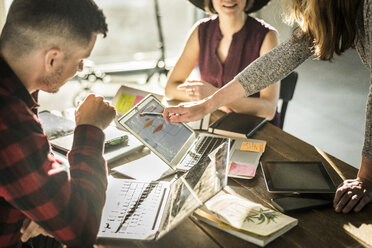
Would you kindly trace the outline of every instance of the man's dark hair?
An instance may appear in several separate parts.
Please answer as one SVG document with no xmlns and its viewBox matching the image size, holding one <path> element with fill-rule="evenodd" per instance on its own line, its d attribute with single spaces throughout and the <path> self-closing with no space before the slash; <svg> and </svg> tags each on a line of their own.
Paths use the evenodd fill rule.
<svg viewBox="0 0 372 248">
<path fill-rule="evenodd" d="M 92 37 L 93 33 L 101 33 L 105 37 L 108 30 L 104 14 L 98 7 L 93 0 L 14 0 L 9 10 L 6 21 L 0 38 L 1 46 L 8 46 L 18 54 L 26 54 L 35 48 L 39 48 L 48 44 L 58 46 L 58 43 L 76 42 L 83 46 L 88 44 Z"/>
</svg>

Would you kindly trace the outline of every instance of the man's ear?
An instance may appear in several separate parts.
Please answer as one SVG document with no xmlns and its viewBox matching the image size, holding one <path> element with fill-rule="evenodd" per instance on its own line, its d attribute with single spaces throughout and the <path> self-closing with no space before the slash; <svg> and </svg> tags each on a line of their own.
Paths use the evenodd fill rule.
<svg viewBox="0 0 372 248">
<path fill-rule="evenodd" d="M 59 49 L 55 48 L 50 48 L 52 49 L 47 50 L 45 54 L 44 61 L 44 65 L 47 72 L 51 72 L 56 68 L 58 68 L 58 66 L 61 62 L 63 58 L 61 57 L 63 56 L 61 51 Z"/>
</svg>

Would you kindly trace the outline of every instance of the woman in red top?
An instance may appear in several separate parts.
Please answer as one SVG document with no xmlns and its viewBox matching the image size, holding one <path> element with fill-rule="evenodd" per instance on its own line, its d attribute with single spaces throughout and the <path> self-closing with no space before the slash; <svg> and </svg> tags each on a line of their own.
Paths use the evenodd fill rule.
<svg viewBox="0 0 372 248">
<path fill-rule="evenodd" d="M 256 59 L 269 51 L 278 44 L 277 32 L 271 26 L 260 20 L 250 17 L 249 13 L 257 10 L 269 1 L 239 0 L 204 0 L 198 1 L 194 0 L 193 3 L 199 7 L 205 6 L 203 9 L 212 14 L 217 14 L 199 21 L 194 27 L 189 37 L 182 53 L 175 66 L 171 72 L 166 85 L 165 94 L 167 98 L 185 101 L 198 101 L 212 94 L 231 80 L 243 69 Z M 246 113 L 266 118 L 279 126 L 279 116 L 276 109 L 279 93 L 279 82 L 256 94 L 238 99 L 229 105 L 223 106 L 221 110 L 228 112 Z M 195 66 L 199 67 L 201 80 L 187 80 Z"/>
</svg>

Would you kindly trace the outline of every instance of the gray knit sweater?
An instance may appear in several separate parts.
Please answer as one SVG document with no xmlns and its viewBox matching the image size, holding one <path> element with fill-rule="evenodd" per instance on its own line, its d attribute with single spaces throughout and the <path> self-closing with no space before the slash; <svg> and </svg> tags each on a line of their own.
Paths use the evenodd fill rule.
<svg viewBox="0 0 372 248">
<path fill-rule="evenodd" d="M 234 78 L 241 83 L 246 92 L 246 95 L 250 95 L 263 89 L 273 83 L 278 81 L 283 78 L 312 55 L 307 47 L 305 42 L 299 43 L 293 43 L 291 38 L 288 41 L 281 44 L 270 52 L 257 59 L 239 74 Z M 372 0 L 364 0 L 364 4 L 360 10 L 360 14 L 358 20 L 358 28 L 357 32 L 358 38 L 356 42 L 356 47 L 362 61 L 370 70 L 372 73 Z M 365 133 L 364 145 L 363 148 L 362 155 L 369 158 L 372 158 L 372 87 L 370 86 L 367 102 L 366 112 Z"/>
</svg>

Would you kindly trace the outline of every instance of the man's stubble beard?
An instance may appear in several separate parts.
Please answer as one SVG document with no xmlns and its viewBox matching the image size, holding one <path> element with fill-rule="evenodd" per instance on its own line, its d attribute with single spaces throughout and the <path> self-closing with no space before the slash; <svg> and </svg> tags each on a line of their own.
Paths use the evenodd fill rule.
<svg viewBox="0 0 372 248">
<path fill-rule="evenodd" d="M 42 78 L 42 82 L 45 87 L 45 91 L 49 93 L 57 93 L 59 90 L 61 86 L 65 84 L 65 82 L 62 83 L 60 82 L 62 74 L 64 70 L 64 66 L 62 65 L 59 67 L 58 67 L 52 75 L 47 75 Z"/>
</svg>

